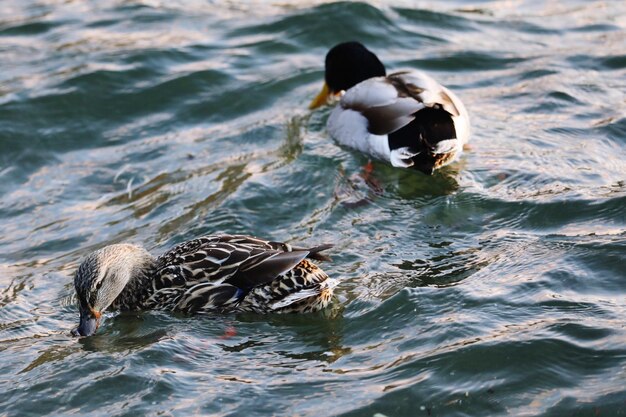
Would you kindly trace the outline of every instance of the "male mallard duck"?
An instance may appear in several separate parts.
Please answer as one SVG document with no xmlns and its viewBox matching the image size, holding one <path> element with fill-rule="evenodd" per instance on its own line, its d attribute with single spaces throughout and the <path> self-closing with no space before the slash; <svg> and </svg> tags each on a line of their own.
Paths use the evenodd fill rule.
<svg viewBox="0 0 626 417">
<path fill-rule="evenodd" d="M 178 245 L 156 259 L 142 247 L 131 244 L 116 244 L 107 246 L 88 255 L 76 271 L 74 282 L 79 302 L 80 324 L 71 334 L 86 336 L 94 334 L 99 325 L 101 315 L 108 307 L 124 311 L 150 309 L 173 310 L 191 314 L 206 312 L 249 312 L 262 313 L 313 312 L 325 308 L 331 299 L 336 282 L 319 267 L 306 259 L 329 260 L 321 252 L 333 245 L 323 245 L 307 249 L 293 247 L 289 244 L 264 240 L 244 235 L 216 235 L 201 237 Z"/>
<path fill-rule="evenodd" d="M 322 90 L 309 106 L 314 109 L 328 102 L 329 96 L 341 97 L 339 104 L 332 112 L 327 123 L 328 133 L 341 144 L 354 148 L 373 157 L 389 161 L 394 167 L 413 168 L 430 175 L 436 169 L 457 159 L 470 135 L 469 117 L 463 104 L 457 96 L 424 73 L 414 70 L 396 72 L 386 76 L 385 68 L 376 55 L 357 42 L 347 42 L 336 45 L 327 53 L 325 63 L 325 84 Z"/>
</svg>

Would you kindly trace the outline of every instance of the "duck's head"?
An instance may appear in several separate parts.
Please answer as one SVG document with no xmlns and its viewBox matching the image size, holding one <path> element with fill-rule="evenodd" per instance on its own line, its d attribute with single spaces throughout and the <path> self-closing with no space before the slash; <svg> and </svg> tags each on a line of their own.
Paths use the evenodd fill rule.
<svg viewBox="0 0 626 417">
<path fill-rule="evenodd" d="M 114 244 L 95 251 L 86 257 L 77 269 L 74 280 L 74 284 L 79 303 L 80 319 L 78 327 L 71 332 L 73 336 L 89 336 L 95 333 L 100 323 L 100 318 L 102 314 L 117 298 L 131 279 L 151 267 L 154 262 L 153 257 L 142 247 L 131 244 Z"/>
<path fill-rule="evenodd" d="M 338 95 L 359 83 L 370 78 L 386 75 L 385 68 L 377 56 L 360 43 L 352 41 L 339 44 L 335 46 L 327 53 L 325 61 L 325 83 L 321 91 L 311 103 L 309 108 L 313 109 L 325 104 L 328 102 L 329 97 Z"/>
</svg>

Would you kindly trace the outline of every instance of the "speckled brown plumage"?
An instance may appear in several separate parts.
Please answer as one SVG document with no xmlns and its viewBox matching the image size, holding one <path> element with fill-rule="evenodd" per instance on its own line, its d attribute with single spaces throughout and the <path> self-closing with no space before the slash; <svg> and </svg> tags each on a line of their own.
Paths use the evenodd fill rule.
<svg viewBox="0 0 626 417">
<path fill-rule="evenodd" d="M 111 245 L 89 255 L 78 268 L 75 278 L 75 286 L 80 304 L 81 324 L 77 330 L 78 334 L 95 331 L 101 313 L 108 308 L 126 310 L 156 309 L 178 311 L 190 314 L 213 312 L 246 312 L 265 313 L 310 312 L 325 308 L 331 300 L 336 281 L 332 279 L 319 267 L 308 259 L 327 260 L 326 256 L 321 253 L 332 245 L 322 245 L 311 248 L 297 248 L 285 243 L 270 241 L 242 235 L 214 235 L 201 237 L 178 245 L 155 259 L 140 246 L 125 244 Z"/>
</svg>

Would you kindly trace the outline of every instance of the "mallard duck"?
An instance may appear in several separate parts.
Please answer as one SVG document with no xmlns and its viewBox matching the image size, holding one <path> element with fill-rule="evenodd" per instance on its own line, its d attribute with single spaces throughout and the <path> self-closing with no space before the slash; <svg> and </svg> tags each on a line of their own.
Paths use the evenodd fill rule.
<svg viewBox="0 0 626 417">
<path fill-rule="evenodd" d="M 178 311 L 189 314 L 214 312 L 301 313 L 321 310 L 329 304 L 337 281 L 308 259 L 329 260 L 322 252 L 333 245 L 323 245 L 305 249 L 293 247 L 285 243 L 269 241 L 242 235 L 213 235 L 198 238 L 178 245 L 156 258 L 140 246 L 124 243 L 107 246 L 90 254 L 82 261 L 75 274 L 74 283 L 79 303 L 80 319 L 78 327 L 71 332 L 76 336 L 88 336 L 94 334 L 99 325 L 101 316 L 108 308 L 123 311 L 153 309 Z"/>
<path fill-rule="evenodd" d="M 328 133 L 341 144 L 358 150 L 372 157 L 390 162 L 394 167 L 413 168 L 430 175 L 434 170 L 450 163 L 458 158 L 469 139 L 470 131 L 469 117 L 463 104 L 457 96 L 425 73 L 415 70 L 398 71 L 387 76 L 384 66 L 375 54 L 358 42 L 346 42 L 335 46 L 327 53 L 325 61 L 325 83 L 322 90 L 310 105 L 311 110 L 327 103 L 331 97 L 340 98 L 339 105 L 331 112 L 327 124 Z"/>
</svg>

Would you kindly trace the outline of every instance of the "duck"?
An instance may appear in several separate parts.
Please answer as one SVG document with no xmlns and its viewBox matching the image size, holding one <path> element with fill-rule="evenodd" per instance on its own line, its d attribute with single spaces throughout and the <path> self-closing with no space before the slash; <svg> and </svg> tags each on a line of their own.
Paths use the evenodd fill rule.
<svg viewBox="0 0 626 417">
<path fill-rule="evenodd" d="M 331 48 L 325 57 L 325 82 L 321 91 L 309 105 L 310 110 L 327 104 L 339 101 L 328 117 L 327 128 L 329 135 L 342 145 L 361 151 L 371 157 L 385 161 L 395 167 L 416 169 L 430 176 L 436 170 L 458 159 L 470 137 L 469 115 L 461 100 L 451 91 L 423 72 L 414 69 L 398 71 L 387 75 L 385 67 L 376 55 L 359 42 L 351 41 L 338 44 Z"/>
<path fill-rule="evenodd" d="M 118 311 L 163 310 L 175 311 L 190 315 L 202 313 L 304 313 L 320 311 L 330 304 L 337 281 L 331 278 L 311 260 L 326 261 L 331 260 L 321 252 L 333 247 L 328 244 L 307 248 L 294 247 L 286 243 L 267 240 L 245 235 L 218 234 L 203 236 L 180 244 L 156 258 L 141 246 L 129 243 L 112 244 L 92 252 L 81 262 L 74 275 L 74 285 L 78 301 L 80 317 L 78 326 L 70 332 L 75 336 L 91 336 L 98 330 L 103 313 L 109 309 Z"/>
</svg>

